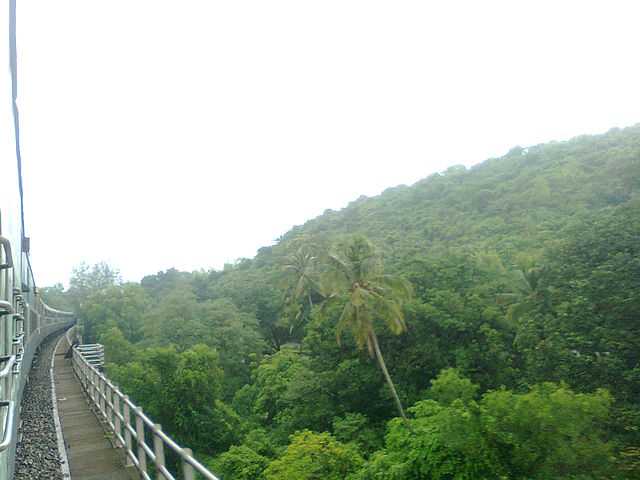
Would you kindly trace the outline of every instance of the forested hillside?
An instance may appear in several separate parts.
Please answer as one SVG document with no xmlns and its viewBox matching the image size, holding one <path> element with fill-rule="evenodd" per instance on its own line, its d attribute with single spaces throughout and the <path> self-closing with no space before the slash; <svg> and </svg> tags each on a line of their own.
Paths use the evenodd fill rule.
<svg viewBox="0 0 640 480">
<path fill-rule="evenodd" d="M 506 156 L 488 160 L 472 168 L 452 167 L 412 185 L 391 188 L 374 198 L 361 197 L 340 211 L 330 211 L 288 232 L 272 246 L 262 248 L 254 259 L 242 259 L 220 271 L 182 272 L 171 270 L 146 277 L 139 284 L 123 283 L 108 265 L 78 266 L 66 293 L 58 286 L 43 290 L 51 304 L 75 308 L 83 324 L 85 340 L 105 343 L 109 375 L 156 420 L 208 463 L 225 480 L 368 479 L 640 479 L 640 125 L 599 135 L 511 150 Z"/>
</svg>

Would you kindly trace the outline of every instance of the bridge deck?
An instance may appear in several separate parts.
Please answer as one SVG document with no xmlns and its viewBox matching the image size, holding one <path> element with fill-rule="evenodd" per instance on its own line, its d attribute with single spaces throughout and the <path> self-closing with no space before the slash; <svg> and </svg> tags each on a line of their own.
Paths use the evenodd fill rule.
<svg viewBox="0 0 640 480">
<path fill-rule="evenodd" d="M 63 339 L 59 344 L 55 354 L 54 371 L 57 405 L 69 462 L 71 480 L 130 480 L 138 478 L 133 467 L 125 468 L 123 462 L 122 450 L 116 450 L 108 439 L 103 428 L 92 411 L 73 371 L 70 359 L 65 359 L 64 355 L 69 347 L 67 340 Z"/>
</svg>

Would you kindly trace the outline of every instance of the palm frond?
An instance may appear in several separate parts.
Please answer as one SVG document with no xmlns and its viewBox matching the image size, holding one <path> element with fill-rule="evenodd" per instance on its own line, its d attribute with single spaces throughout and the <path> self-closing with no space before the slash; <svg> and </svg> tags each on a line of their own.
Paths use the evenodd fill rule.
<svg viewBox="0 0 640 480">
<path fill-rule="evenodd" d="M 385 322 L 391 331 L 396 335 L 406 331 L 406 324 L 401 305 L 395 301 L 387 299 L 383 299 L 378 304 L 379 315 Z"/>
<path fill-rule="evenodd" d="M 409 281 L 402 277 L 395 275 L 391 275 L 385 274 L 377 277 L 377 281 L 381 283 L 390 289 L 393 295 L 404 300 L 410 299 L 413 295 L 413 286 Z"/>
<path fill-rule="evenodd" d="M 347 327 L 349 327 L 349 321 L 351 316 L 353 315 L 354 309 L 353 305 L 349 302 L 347 302 L 336 325 L 336 338 L 338 345 L 341 345 L 341 340 L 342 334 Z"/>
<path fill-rule="evenodd" d="M 525 301 L 511 305 L 507 311 L 507 318 L 511 321 L 516 321 L 524 315 L 528 313 L 534 309 L 534 305 L 532 302 Z"/>
<path fill-rule="evenodd" d="M 513 293 L 501 293 L 503 294 L 498 294 L 496 298 L 496 303 L 499 305 L 508 305 L 513 303 L 517 301 L 521 298 L 521 295 Z"/>
<path fill-rule="evenodd" d="M 524 271 L 520 270 L 513 270 L 511 273 L 511 280 L 510 284 L 511 288 L 515 290 L 524 294 L 530 293 L 532 289 L 531 285 Z"/>
<path fill-rule="evenodd" d="M 328 254 L 328 258 L 332 266 L 348 279 L 351 282 L 353 275 L 348 261 L 341 257 L 337 252 L 331 252 Z"/>
<path fill-rule="evenodd" d="M 320 309 L 322 313 L 326 312 L 326 309 L 330 306 L 341 300 L 342 300 L 343 296 L 337 293 L 332 293 L 328 295 L 327 295 L 320 308 Z"/>
</svg>

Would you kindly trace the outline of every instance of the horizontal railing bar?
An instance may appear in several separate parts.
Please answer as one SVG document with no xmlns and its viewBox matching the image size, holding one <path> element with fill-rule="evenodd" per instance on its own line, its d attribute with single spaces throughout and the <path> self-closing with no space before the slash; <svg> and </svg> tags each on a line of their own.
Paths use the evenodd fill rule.
<svg viewBox="0 0 640 480">
<path fill-rule="evenodd" d="M 52 313 L 52 314 L 64 317 L 73 317 L 76 315 L 72 312 L 69 312 L 55 309 L 42 302 L 42 304 L 47 312 Z"/>
<path fill-rule="evenodd" d="M 127 455 L 131 460 L 134 464 L 136 466 L 140 465 L 139 464 L 139 462 L 136 456 L 132 450 L 128 450 L 127 448 L 126 453 Z"/>
<path fill-rule="evenodd" d="M 139 468 L 139 461 L 138 459 L 133 452 L 133 451 L 127 449 L 126 452 L 127 456 L 130 458 L 133 463 L 135 467 Z"/>
<path fill-rule="evenodd" d="M 147 446 L 145 442 L 141 442 L 141 445 L 142 447 L 145 451 L 148 457 L 154 462 L 156 461 L 156 456 L 152 449 L 148 446 Z"/>
<path fill-rule="evenodd" d="M 167 470 L 165 466 L 156 466 L 157 470 L 165 477 L 165 480 L 176 480 L 175 477 L 172 473 Z"/>
<path fill-rule="evenodd" d="M 137 440 L 137 433 L 135 429 L 130 425 L 125 425 L 126 429 L 132 434 L 133 438 Z"/>
<path fill-rule="evenodd" d="M 194 458 L 188 455 L 182 454 L 182 458 L 188 463 L 199 473 L 204 476 L 208 480 L 220 480 L 213 475 L 210 471 Z"/>
</svg>

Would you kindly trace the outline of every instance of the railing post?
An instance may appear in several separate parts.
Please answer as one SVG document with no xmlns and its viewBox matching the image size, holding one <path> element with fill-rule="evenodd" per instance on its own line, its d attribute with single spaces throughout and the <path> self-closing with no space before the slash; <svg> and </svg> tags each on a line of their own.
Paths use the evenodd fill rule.
<svg viewBox="0 0 640 480">
<path fill-rule="evenodd" d="M 162 426 L 159 424 L 155 424 L 154 427 L 155 429 L 153 438 L 154 440 L 154 452 L 156 459 L 155 463 L 156 467 L 164 467 L 165 465 L 164 443 L 157 433 L 162 430 Z M 157 480 L 161 480 L 165 479 L 164 474 L 161 473 L 160 468 L 156 468 L 157 472 L 156 476 Z"/>
<path fill-rule="evenodd" d="M 94 401 L 93 382 L 93 373 L 91 370 L 87 369 L 87 376 L 86 374 L 87 382 L 87 389 L 89 393 L 89 396 L 92 401 Z"/>
<path fill-rule="evenodd" d="M 103 392 L 104 396 L 103 399 L 105 415 L 106 420 L 108 425 L 110 426 L 111 419 L 110 414 L 110 408 L 109 404 L 110 398 L 110 389 L 107 383 L 106 378 L 102 378 Z"/>
<path fill-rule="evenodd" d="M 126 455 L 126 465 L 129 466 L 133 463 L 129 453 L 132 453 L 132 440 L 131 433 L 129 429 L 130 425 L 130 416 L 129 397 L 124 395 L 124 403 L 123 407 L 124 411 L 124 432 Z"/>
<path fill-rule="evenodd" d="M 120 415 L 120 398 L 116 389 L 112 394 L 114 409 L 114 428 L 116 435 L 115 441 L 120 442 L 119 438 L 121 435 L 121 423 L 119 415 Z"/>
<path fill-rule="evenodd" d="M 97 387 L 96 380 L 97 376 L 94 370 L 89 370 L 90 374 L 91 389 L 93 402 L 97 405 L 99 398 L 98 400 Z"/>
<path fill-rule="evenodd" d="M 143 414 L 143 409 L 139 406 L 135 411 L 136 423 L 137 447 L 139 465 L 141 472 L 147 473 L 146 457 L 146 453 L 143 445 L 145 444 L 144 425 L 141 415 Z"/>
<path fill-rule="evenodd" d="M 114 421 L 114 399 L 113 390 L 107 382 L 106 386 L 107 394 L 107 408 L 108 416 L 107 420 L 110 427 L 114 429 L 115 424 Z"/>
<path fill-rule="evenodd" d="M 81 363 L 79 359 L 76 358 L 76 365 L 78 368 L 82 373 L 82 379 L 85 389 L 89 389 L 89 375 L 87 371 L 86 366 Z"/>
<path fill-rule="evenodd" d="M 100 404 L 100 409 L 106 421 L 107 416 L 106 393 L 106 384 L 103 378 L 98 374 L 98 381 L 99 389 L 98 396 Z"/>
<path fill-rule="evenodd" d="M 184 480 L 195 480 L 195 473 L 193 467 L 187 462 L 185 458 L 183 458 L 182 461 L 183 476 Z M 183 451 L 186 456 L 190 457 L 194 456 L 192 450 L 188 448 L 184 448 Z"/>
<path fill-rule="evenodd" d="M 100 392 L 101 394 L 101 380 L 97 372 L 94 372 L 95 386 L 95 391 L 96 399 L 95 399 L 98 409 L 98 411 L 102 414 L 104 413 L 102 408 L 101 397 Z"/>
</svg>

